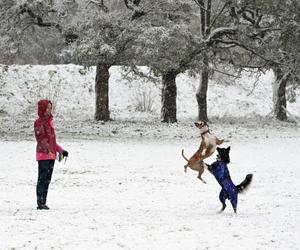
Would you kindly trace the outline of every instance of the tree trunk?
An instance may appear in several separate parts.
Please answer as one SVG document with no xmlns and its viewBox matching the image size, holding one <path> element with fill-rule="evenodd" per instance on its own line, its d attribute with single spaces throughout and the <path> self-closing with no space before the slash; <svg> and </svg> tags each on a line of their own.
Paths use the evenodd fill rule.
<svg viewBox="0 0 300 250">
<path fill-rule="evenodd" d="M 284 74 L 280 68 L 276 67 L 274 71 L 276 78 L 276 79 L 273 86 L 273 96 L 274 114 L 277 120 L 286 121 L 287 119 L 286 108 L 287 104 L 286 99 L 286 82 L 287 84 L 289 74 L 288 73 Z"/>
<path fill-rule="evenodd" d="M 162 75 L 162 100 L 161 117 L 161 121 L 163 122 L 172 123 L 177 122 L 176 113 L 177 112 L 176 101 L 177 94 L 176 79 L 177 73 L 173 69 Z"/>
<path fill-rule="evenodd" d="M 109 112 L 109 95 L 108 90 L 109 92 L 109 71 L 110 65 L 99 63 L 98 63 L 96 67 L 95 91 L 96 99 L 95 116 L 95 120 L 100 120 L 107 121 L 110 119 Z"/>
<path fill-rule="evenodd" d="M 200 9 L 200 37 L 204 38 L 206 31 L 206 23 L 207 19 L 206 21 L 205 5 L 203 0 L 198 0 L 198 2 Z"/>
<path fill-rule="evenodd" d="M 204 55 L 204 65 L 205 63 L 206 67 L 204 67 L 201 73 L 201 77 L 200 81 L 199 86 L 196 93 L 196 97 L 198 105 L 198 118 L 199 120 L 208 121 L 207 110 L 207 93 L 209 76 L 208 67 L 208 60 L 206 55 Z"/>
<path fill-rule="evenodd" d="M 204 66 L 201 73 L 201 77 L 200 79 L 199 86 L 196 93 L 196 97 L 198 105 L 198 118 L 199 120 L 208 121 L 207 110 L 207 93 L 209 77 L 209 73 L 208 69 L 209 61 L 207 54 L 204 53 L 203 58 L 203 64 Z M 200 35 L 204 40 L 210 34 L 211 14 L 212 1 L 210 0 L 209 0 L 205 3 L 207 3 L 206 8 L 205 5 L 204 0 L 198 0 L 198 1 L 200 8 Z"/>
</svg>

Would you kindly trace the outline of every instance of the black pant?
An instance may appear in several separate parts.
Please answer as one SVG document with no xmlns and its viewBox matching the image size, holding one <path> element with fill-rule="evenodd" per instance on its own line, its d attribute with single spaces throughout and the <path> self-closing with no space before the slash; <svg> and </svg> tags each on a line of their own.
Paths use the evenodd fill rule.
<svg viewBox="0 0 300 250">
<path fill-rule="evenodd" d="M 53 170 L 55 161 L 53 160 L 41 160 L 39 161 L 38 162 L 38 177 L 36 190 L 37 198 L 37 204 L 39 205 L 46 204 L 47 195 L 48 191 L 49 183 L 50 185 Z"/>
</svg>

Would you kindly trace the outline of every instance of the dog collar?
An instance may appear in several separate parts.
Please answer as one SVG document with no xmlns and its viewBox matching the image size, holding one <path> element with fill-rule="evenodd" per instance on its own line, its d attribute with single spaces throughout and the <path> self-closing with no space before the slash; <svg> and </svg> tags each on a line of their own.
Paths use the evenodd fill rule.
<svg viewBox="0 0 300 250">
<path fill-rule="evenodd" d="M 201 132 L 201 136 L 205 134 L 210 132 L 209 129 L 208 130 L 202 133 Z"/>
</svg>

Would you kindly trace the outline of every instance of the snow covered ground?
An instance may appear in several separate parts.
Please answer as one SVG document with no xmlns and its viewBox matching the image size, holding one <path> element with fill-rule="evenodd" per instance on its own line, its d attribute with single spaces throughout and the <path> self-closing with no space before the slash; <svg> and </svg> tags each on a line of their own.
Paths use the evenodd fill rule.
<svg viewBox="0 0 300 250">
<path fill-rule="evenodd" d="M 26 65 L 22 66 L 16 65 L 6 66 L 0 65 L 0 118 L 9 116 L 19 119 L 23 118 L 32 119 L 36 118 L 36 104 L 39 99 L 47 97 L 53 101 L 55 110 L 55 116 L 60 119 L 84 120 L 93 119 L 95 100 L 94 86 L 95 76 L 95 66 L 85 70 L 82 66 L 68 65 L 52 65 L 46 66 L 34 65 Z M 208 94 L 208 111 L 209 117 L 219 119 L 261 116 L 267 116 L 272 110 L 272 84 L 274 77 L 270 71 L 261 76 L 258 81 L 251 75 L 245 74 L 234 82 L 226 77 L 215 76 L 209 83 Z M 129 79 L 125 78 L 121 67 L 114 66 L 110 68 L 109 95 L 111 118 L 115 120 L 129 120 L 153 122 L 160 119 L 160 110 L 161 90 L 160 79 L 156 84 L 143 78 Z M 180 74 L 176 80 L 178 90 L 177 101 L 178 121 L 197 119 L 197 104 L 195 96 L 196 90 L 199 84 L 199 77 L 191 77 L 186 74 Z M 300 90 L 292 91 L 292 88 L 288 87 L 288 99 L 294 101 L 288 103 L 288 110 L 295 116 L 300 116 Z M 153 104 L 150 114 L 136 111 L 144 93 L 149 96 Z"/>
<path fill-rule="evenodd" d="M 123 78 L 120 67 L 112 67 L 110 74 L 110 110 L 113 121 L 102 123 L 93 121 L 94 105 L 94 80 L 95 68 L 85 69 L 75 65 L 55 66 L 0 66 L 0 249 L 223 249 L 300 249 L 300 167 L 300 132 L 299 123 L 274 121 L 270 116 L 272 109 L 272 85 L 273 77 L 270 72 L 261 77 L 253 90 L 254 78 L 244 77 L 235 83 L 218 78 L 210 83 L 208 95 L 208 109 L 210 120 L 210 128 L 218 137 L 226 139 L 225 146 L 232 146 L 230 172 L 236 184 L 242 181 L 247 173 L 254 173 L 254 181 L 248 193 L 239 196 L 238 214 L 234 215 L 229 203 L 224 214 L 216 214 L 221 206 L 218 200 L 219 186 L 210 174 L 205 172 L 203 177 L 209 184 L 203 184 L 196 178 L 197 173 L 190 170 L 185 174 L 183 170 L 184 161 L 180 154 L 182 147 L 189 157 L 199 147 L 199 132 L 193 124 L 197 114 L 195 95 L 198 79 L 181 74 L 177 79 L 178 93 L 177 103 L 178 113 L 178 124 L 161 124 L 159 120 L 160 106 L 160 86 L 142 79 L 128 81 Z M 58 140 L 63 147 L 71 153 L 66 163 L 56 163 L 48 198 L 49 211 L 36 211 L 35 188 L 37 176 L 37 164 L 35 160 L 35 143 L 33 135 L 33 122 L 36 117 L 36 101 L 44 97 L 50 97 L 55 103 L 54 119 Z M 136 112 L 141 91 L 150 95 L 154 103 L 151 112 Z M 288 104 L 288 110 L 299 119 L 300 115 L 300 92 L 296 89 L 294 102 Z M 206 161 L 212 163 L 215 155 Z"/>
<path fill-rule="evenodd" d="M 224 214 L 217 213 L 221 206 L 218 200 L 219 186 L 207 171 L 202 175 L 209 184 L 203 184 L 196 178 L 197 173 L 190 170 L 185 174 L 183 170 L 184 162 L 180 155 L 181 148 L 185 148 L 186 154 L 190 155 L 195 149 L 193 140 L 168 140 L 164 141 L 152 140 L 62 140 L 61 144 L 71 152 L 66 164 L 56 163 L 48 198 L 49 211 L 36 211 L 35 206 L 35 187 L 37 175 L 34 153 L 35 143 L 31 141 L 0 141 L 1 158 L 0 187 L 0 243 L 1 249 L 227 249 L 299 249 L 300 211 L 300 170 L 299 166 L 300 158 L 299 152 L 300 142 L 299 138 L 271 138 L 267 140 L 233 141 L 226 143 L 232 147 L 230 170 L 235 183 L 241 182 L 247 173 L 254 173 L 254 182 L 247 193 L 239 196 L 238 214 L 234 215 L 229 202 Z M 212 156 L 208 162 L 214 161 Z"/>
<path fill-rule="evenodd" d="M 7 67 L 0 64 L 0 135 L 2 139 L 32 139 L 33 133 L 32 125 L 37 116 L 36 103 L 41 98 L 50 97 L 54 104 L 55 125 L 58 133 L 63 138 L 93 139 L 98 138 L 145 138 L 149 139 L 198 138 L 198 134 L 193 127 L 193 122 L 197 116 L 197 106 L 195 94 L 198 84 L 199 78 L 182 74 L 177 77 L 178 94 L 177 98 L 178 124 L 160 124 L 160 99 L 161 87 L 159 83 L 150 82 L 144 79 L 126 80 L 123 75 L 121 67 L 112 67 L 110 71 L 110 106 L 111 118 L 115 121 L 104 123 L 93 121 L 94 107 L 94 88 L 95 66 L 88 69 L 73 65 L 60 65 L 38 66 L 26 65 L 22 66 L 14 65 Z M 282 123 L 271 119 L 272 103 L 272 87 L 273 75 L 268 72 L 256 82 L 252 76 L 245 75 L 234 83 L 225 77 L 221 78 L 216 78 L 210 82 L 208 92 L 208 113 L 212 130 L 217 133 L 229 139 L 242 137 L 246 139 L 252 136 L 251 132 L 255 131 L 254 137 L 262 138 L 275 137 L 294 137 L 298 130 L 297 126 L 293 123 Z M 294 96 L 293 102 L 288 102 L 288 110 L 300 120 L 300 90 L 291 91 L 289 87 L 288 96 Z M 143 92 L 153 101 L 151 112 L 141 112 L 137 111 Z"/>
</svg>

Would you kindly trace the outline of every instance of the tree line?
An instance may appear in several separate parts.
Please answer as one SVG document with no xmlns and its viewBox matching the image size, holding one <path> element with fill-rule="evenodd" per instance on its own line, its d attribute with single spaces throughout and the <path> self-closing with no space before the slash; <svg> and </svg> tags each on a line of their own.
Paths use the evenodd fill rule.
<svg viewBox="0 0 300 250">
<path fill-rule="evenodd" d="M 199 85 L 195 95 L 198 105 L 198 120 L 208 120 L 207 105 L 207 92 L 211 76 L 216 72 L 227 75 L 231 77 L 244 70 L 251 69 L 261 72 L 272 69 L 276 77 L 273 88 L 274 110 L 275 117 L 280 120 L 287 120 L 286 86 L 291 85 L 295 87 L 299 86 L 300 30 L 300 3 L 296 0 L 283 1 L 269 0 L 102 0 L 26 0 L 22 1 L 12 0 L 3 0 L 0 4 L 0 16 L 2 23 L 0 30 L 0 63 L 7 64 L 18 63 L 22 64 L 27 63 L 49 64 L 72 63 L 88 66 L 96 65 L 95 88 L 95 120 L 110 120 L 109 107 L 109 68 L 114 65 L 122 65 L 135 74 L 143 75 L 137 66 L 146 65 L 154 75 L 160 77 L 162 85 L 161 122 L 176 122 L 176 98 L 177 94 L 176 77 L 181 73 L 187 72 L 199 76 Z"/>
</svg>

